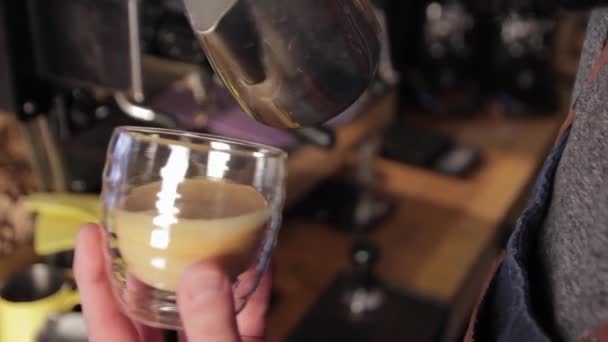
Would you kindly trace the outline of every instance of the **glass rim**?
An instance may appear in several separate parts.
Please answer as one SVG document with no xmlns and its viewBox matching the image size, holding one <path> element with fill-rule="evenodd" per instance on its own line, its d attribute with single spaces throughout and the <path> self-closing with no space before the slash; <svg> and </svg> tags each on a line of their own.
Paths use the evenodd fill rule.
<svg viewBox="0 0 608 342">
<path fill-rule="evenodd" d="M 246 153 L 250 154 L 261 153 L 268 157 L 283 158 L 287 158 L 287 152 L 279 148 L 264 144 L 258 143 L 232 138 L 223 137 L 216 135 L 204 133 L 192 132 L 184 130 L 163 128 L 132 126 L 119 126 L 115 128 L 115 133 L 136 134 L 140 134 L 148 136 L 157 133 L 169 135 L 166 139 L 170 141 L 166 143 L 160 141 L 159 144 L 184 146 L 191 145 L 203 145 L 202 142 L 207 143 L 218 142 L 241 148 L 230 152 Z M 200 140 L 196 141 L 186 142 L 176 139 L 179 137 L 187 137 Z M 228 152 L 223 149 L 214 147 L 210 144 L 206 146 L 211 150 L 223 151 Z"/>
</svg>

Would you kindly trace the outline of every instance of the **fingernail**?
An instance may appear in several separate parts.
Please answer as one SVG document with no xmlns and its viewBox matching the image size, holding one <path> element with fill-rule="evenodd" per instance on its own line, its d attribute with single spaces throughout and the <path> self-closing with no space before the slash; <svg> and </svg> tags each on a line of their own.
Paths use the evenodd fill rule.
<svg viewBox="0 0 608 342">
<path fill-rule="evenodd" d="M 216 265 L 207 263 L 198 263 L 186 269 L 181 279 L 180 288 L 186 298 L 190 300 L 195 300 L 200 297 L 214 295 L 229 288 L 228 278 L 226 277 L 221 268 Z"/>
<path fill-rule="evenodd" d="M 91 223 L 84 223 L 86 224 L 82 224 L 79 229 L 79 233 L 83 232 L 81 231 L 90 230 L 96 228 L 96 225 L 95 225 Z"/>
</svg>

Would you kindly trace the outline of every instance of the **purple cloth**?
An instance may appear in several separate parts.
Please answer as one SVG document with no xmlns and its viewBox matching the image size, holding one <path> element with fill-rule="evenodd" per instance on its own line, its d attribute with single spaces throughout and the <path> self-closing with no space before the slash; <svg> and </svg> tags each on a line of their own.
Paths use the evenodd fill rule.
<svg viewBox="0 0 608 342">
<path fill-rule="evenodd" d="M 254 120 L 245 113 L 237 104 L 232 107 L 222 112 L 215 113 L 210 116 L 207 128 L 211 133 L 219 135 L 273 146 L 285 149 L 289 149 L 296 145 L 298 141 L 292 134 L 286 131 L 266 126 Z"/>
<path fill-rule="evenodd" d="M 191 91 L 189 90 L 179 90 L 169 86 L 167 91 L 163 92 L 157 96 L 151 101 L 150 105 L 153 110 L 173 116 L 177 122 L 179 127 L 186 130 L 194 131 L 198 130 L 195 120 L 197 114 L 200 110 L 198 105 Z"/>
<path fill-rule="evenodd" d="M 210 90 L 209 96 L 213 99 L 216 111 L 207 113 L 207 121 L 204 129 L 210 133 L 225 137 L 238 139 L 272 146 L 287 150 L 293 149 L 299 142 L 297 138 L 287 130 L 278 129 L 261 124 L 248 116 L 224 88 L 217 86 Z M 188 89 L 169 86 L 167 90 L 155 97 L 151 103 L 153 109 L 173 116 L 177 121 L 180 128 L 192 131 L 197 131 L 201 129 L 195 121 L 200 109 L 192 92 Z M 328 122 L 329 127 L 340 127 L 350 122 L 362 111 L 363 107 L 368 101 L 368 97 L 365 93 L 361 98 L 346 110 L 335 118 Z"/>
<path fill-rule="evenodd" d="M 255 121 L 244 112 L 226 91 L 220 88 L 214 88 L 210 94 L 213 99 L 216 111 L 207 113 L 206 126 L 202 128 L 210 133 L 224 137 L 244 140 L 273 146 L 284 149 L 293 148 L 297 143 L 297 139 L 288 132 L 266 126 Z M 194 96 L 190 90 L 184 88 L 170 87 L 152 100 L 150 105 L 154 110 L 172 115 L 176 120 L 181 130 L 200 131 L 201 127 L 195 123 L 196 118 L 201 110 Z"/>
</svg>

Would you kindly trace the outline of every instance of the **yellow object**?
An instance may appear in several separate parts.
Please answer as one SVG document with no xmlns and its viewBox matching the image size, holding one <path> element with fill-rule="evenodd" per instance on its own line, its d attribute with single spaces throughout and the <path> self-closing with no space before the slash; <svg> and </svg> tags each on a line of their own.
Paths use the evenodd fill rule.
<svg viewBox="0 0 608 342">
<path fill-rule="evenodd" d="M 56 193 L 38 193 L 30 196 L 25 200 L 25 204 L 28 209 L 36 214 L 34 241 L 34 247 L 37 254 L 43 256 L 74 249 L 77 233 L 81 225 L 85 223 L 98 223 L 100 215 L 100 204 L 99 196 L 93 195 L 70 194 Z"/>
<path fill-rule="evenodd" d="M 80 298 L 78 293 L 66 285 L 54 294 L 45 298 L 36 301 L 28 302 L 8 302 L 0 297 L 0 342 L 35 342 L 37 335 L 50 315 L 57 313 L 62 313 L 67 312 L 80 303 Z"/>
</svg>

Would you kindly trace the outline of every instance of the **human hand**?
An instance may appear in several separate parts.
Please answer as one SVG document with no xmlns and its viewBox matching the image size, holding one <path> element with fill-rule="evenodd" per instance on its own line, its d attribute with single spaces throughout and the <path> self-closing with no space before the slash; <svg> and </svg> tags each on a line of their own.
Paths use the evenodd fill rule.
<svg viewBox="0 0 608 342">
<path fill-rule="evenodd" d="M 204 341 L 223 342 L 237 342 L 262 341 L 264 335 L 265 319 L 270 293 L 271 278 L 267 271 L 258 288 L 243 311 L 236 317 L 234 308 L 231 281 L 217 264 L 200 263 L 190 267 L 183 275 L 177 291 L 178 306 L 184 327 L 184 335 L 180 339 L 192 342 Z M 98 225 L 85 225 L 79 232 L 75 256 L 74 272 L 81 296 L 83 312 L 86 319 L 90 342 L 130 342 L 141 341 L 152 342 L 163 341 L 164 337 L 161 330 L 145 326 L 127 317 L 121 309 L 113 294 L 110 281 L 105 271 L 104 244 L 105 233 Z"/>
</svg>

